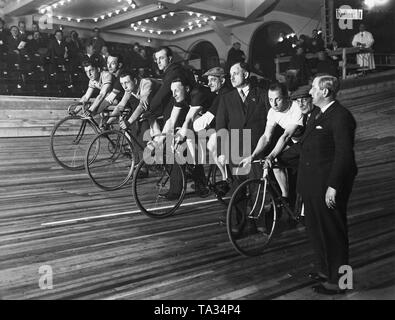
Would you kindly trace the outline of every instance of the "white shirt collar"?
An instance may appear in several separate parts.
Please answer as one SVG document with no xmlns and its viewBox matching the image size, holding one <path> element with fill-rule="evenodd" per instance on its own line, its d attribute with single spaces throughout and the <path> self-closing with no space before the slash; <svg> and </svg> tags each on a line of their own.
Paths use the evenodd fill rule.
<svg viewBox="0 0 395 320">
<path fill-rule="evenodd" d="M 324 113 L 331 105 L 335 103 L 335 101 L 331 101 L 330 103 L 325 106 L 326 107 L 321 108 L 321 112 Z"/>
<path fill-rule="evenodd" d="M 241 89 L 238 89 L 239 95 L 242 90 L 245 96 L 246 97 L 247 97 L 250 90 L 250 86 L 248 85 L 243 88 Z"/>
</svg>

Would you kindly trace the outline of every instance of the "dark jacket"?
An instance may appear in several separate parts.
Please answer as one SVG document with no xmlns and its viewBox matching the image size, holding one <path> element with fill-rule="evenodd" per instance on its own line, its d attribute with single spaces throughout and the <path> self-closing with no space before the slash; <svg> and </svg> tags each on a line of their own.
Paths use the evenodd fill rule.
<svg viewBox="0 0 395 320">
<path fill-rule="evenodd" d="M 163 113 L 164 109 L 167 109 L 172 96 L 171 88 L 171 84 L 174 79 L 178 78 L 182 78 L 187 79 L 192 88 L 195 84 L 194 76 L 191 71 L 186 69 L 179 64 L 175 63 L 171 63 L 167 68 L 164 74 L 162 84 L 160 88 L 156 93 L 152 99 L 150 105 L 150 110 L 154 115 L 158 116 Z"/>
<path fill-rule="evenodd" d="M 244 105 L 237 90 L 233 90 L 221 96 L 216 117 L 216 130 L 225 129 L 239 129 L 239 151 L 241 155 L 243 148 L 243 138 L 241 129 L 251 129 L 251 152 L 254 150 L 261 136 L 264 132 L 266 124 L 268 108 L 268 100 L 266 91 L 258 87 L 250 88 L 250 89 Z M 229 140 L 232 147 L 232 139 Z"/>
<path fill-rule="evenodd" d="M 354 147 L 356 124 L 355 120 L 351 113 L 336 101 L 333 105 L 328 108 L 321 117 L 316 120 L 317 109 L 313 112 L 307 124 L 306 130 L 299 144 L 300 152 L 297 187 L 298 191 L 301 195 L 318 196 L 325 196 L 326 191 L 329 186 L 335 189 L 340 193 L 343 189 L 348 190 L 347 186 L 352 183 L 357 173 L 357 167 L 355 162 Z"/>
</svg>

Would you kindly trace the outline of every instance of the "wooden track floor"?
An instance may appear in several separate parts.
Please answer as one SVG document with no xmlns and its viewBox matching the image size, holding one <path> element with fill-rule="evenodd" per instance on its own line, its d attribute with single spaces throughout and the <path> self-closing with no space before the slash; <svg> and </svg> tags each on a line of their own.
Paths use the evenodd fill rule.
<svg viewBox="0 0 395 320">
<path fill-rule="evenodd" d="M 289 231 L 279 241 L 274 240 L 272 245 L 263 256 L 252 258 L 241 257 L 231 246 L 225 228 L 218 223 L 218 215 L 225 208 L 212 197 L 206 198 L 206 202 L 191 205 L 180 209 L 177 215 L 163 220 L 155 220 L 137 212 L 130 186 L 117 191 L 105 192 L 96 188 L 84 172 L 69 172 L 59 167 L 50 156 L 48 137 L 0 138 L 0 299 L 245 299 L 323 299 L 328 298 L 313 293 L 310 287 L 313 283 L 306 277 L 313 263 L 313 255 L 302 225 Z M 355 183 L 349 207 L 350 262 L 354 270 L 354 290 L 332 299 L 395 299 L 395 173 L 395 92 L 387 91 L 343 102 L 354 114 L 358 123 L 356 150 L 359 174 Z M 39 268 L 45 265 L 51 266 L 53 273 L 53 290 L 39 289 Z M 190 202 L 203 200 L 191 198 Z"/>
</svg>

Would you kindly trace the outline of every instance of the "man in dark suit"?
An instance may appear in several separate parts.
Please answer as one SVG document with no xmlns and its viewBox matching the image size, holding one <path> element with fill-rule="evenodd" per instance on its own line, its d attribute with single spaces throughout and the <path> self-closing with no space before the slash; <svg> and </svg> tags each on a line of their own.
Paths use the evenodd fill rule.
<svg viewBox="0 0 395 320">
<path fill-rule="evenodd" d="M 65 63 L 66 65 L 66 60 L 68 57 L 68 50 L 67 45 L 64 39 L 63 38 L 63 32 L 60 30 L 56 30 L 55 33 L 55 38 L 50 40 L 48 48 L 48 55 L 50 59 L 51 63 L 51 72 L 54 72 L 58 66 L 62 66 L 61 67 L 64 72 L 66 70 Z"/>
<path fill-rule="evenodd" d="M 298 173 L 297 188 L 302 197 L 305 208 L 305 216 L 307 232 L 313 246 L 318 262 L 318 272 L 308 275 L 321 283 L 313 287 L 316 292 L 326 294 L 333 294 L 345 292 L 338 286 L 339 276 L 339 266 L 348 265 L 348 236 L 346 211 L 348 201 L 357 171 L 354 153 L 354 140 L 356 123 L 351 113 L 336 100 L 336 95 L 339 89 L 339 83 L 336 77 L 325 75 L 314 78 L 310 92 L 313 99 L 313 104 L 320 108 L 313 112 L 307 124 L 306 130 L 300 142 L 300 157 Z"/>
<path fill-rule="evenodd" d="M 235 129 L 239 131 L 239 145 L 237 146 L 230 141 L 230 155 L 233 149 L 239 147 L 239 151 L 246 150 L 240 153 L 250 152 L 254 150 L 259 140 L 265 129 L 268 107 L 267 94 L 264 90 L 258 87 L 252 87 L 249 82 L 250 73 L 249 66 L 243 62 L 239 62 L 231 66 L 230 73 L 232 86 L 238 90 L 233 90 L 221 96 L 216 118 L 216 128 L 217 132 L 222 129 L 230 130 Z M 250 147 L 253 149 L 246 149 L 247 145 L 243 145 L 243 132 L 245 139 L 247 131 L 250 130 L 251 136 Z M 221 152 L 220 155 L 225 156 L 230 163 L 237 166 L 242 158 L 234 159 L 230 159 Z M 239 156 L 239 152 L 233 152 L 238 154 Z"/>
<path fill-rule="evenodd" d="M 249 66 L 243 62 L 238 62 L 230 67 L 230 74 L 232 86 L 236 89 L 229 92 L 221 96 L 216 117 L 216 126 L 217 136 L 223 139 L 224 131 L 229 133 L 229 141 L 225 142 L 229 147 L 229 156 L 225 150 L 221 150 L 221 146 L 223 142 L 218 141 L 218 161 L 223 165 L 229 163 L 232 168 L 232 172 L 235 176 L 231 187 L 231 191 L 235 190 L 239 184 L 249 176 L 256 177 L 261 176 L 261 166 L 257 165 L 247 166 L 244 168 L 237 168 L 242 158 L 251 153 L 255 149 L 258 142 L 265 129 L 268 109 L 267 92 L 258 87 L 252 87 L 249 82 L 250 73 Z M 240 212 L 245 212 L 245 205 L 241 200 L 238 208 Z M 235 136 L 230 133 L 235 130 L 238 134 L 238 141 L 232 140 Z M 225 217 L 220 216 L 221 223 Z M 247 138 L 250 133 L 250 139 Z"/>
</svg>

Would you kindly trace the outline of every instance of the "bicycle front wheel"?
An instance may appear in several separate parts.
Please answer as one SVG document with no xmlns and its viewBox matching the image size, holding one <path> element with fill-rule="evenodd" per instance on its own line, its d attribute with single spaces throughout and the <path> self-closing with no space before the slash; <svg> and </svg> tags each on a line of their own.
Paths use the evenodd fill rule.
<svg viewBox="0 0 395 320">
<path fill-rule="evenodd" d="M 256 179 L 251 179 L 244 182 L 238 186 L 231 198 L 227 212 L 227 230 L 230 241 L 236 250 L 243 255 L 248 256 L 256 256 L 262 254 L 269 243 L 274 232 L 277 220 L 277 209 L 273 193 L 269 185 L 264 180 Z"/>
<path fill-rule="evenodd" d="M 135 152 L 132 144 L 123 132 L 118 130 L 112 130 L 103 132 L 95 137 L 88 148 L 85 159 L 85 168 L 90 178 L 95 185 L 106 191 L 111 191 L 116 190 L 124 186 L 130 179 L 133 173 L 135 162 Z"/>
<path fill-rule="evenodd" d="M 136 203 L 141 212 L 152 218 L 164 218 L 174 214 L 181 204 L 185 196 L 186 188 L 186 183 L 184 171 L 178 164 L 167 165 L 165 164 L 148 164 L 141 160 L 135 171 L 133 179 L 133 190 Z M 173 177 L 172 179 L 173 187 L 170 186 L 171 176 Z"/>
<path fill-rule="evenodd" d="M 98 134 L 99 130 L 92 122 L 87 119 L 83 119 L 78 116 L 68 116 L 57 123 L 51 132 L 50 143 L 50 149 L 54 159 L 59 165 L 68 170 L 81 170 L 84 168 L 85 154 L 93 138 Z"/>
</svg>

